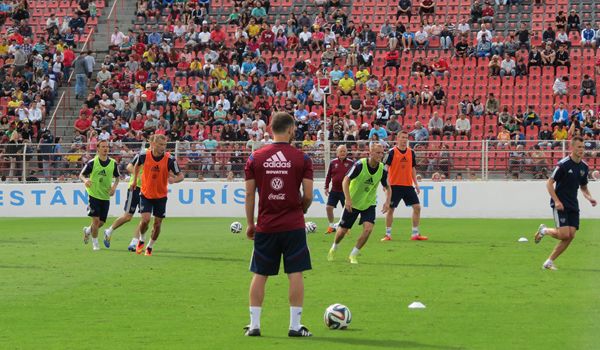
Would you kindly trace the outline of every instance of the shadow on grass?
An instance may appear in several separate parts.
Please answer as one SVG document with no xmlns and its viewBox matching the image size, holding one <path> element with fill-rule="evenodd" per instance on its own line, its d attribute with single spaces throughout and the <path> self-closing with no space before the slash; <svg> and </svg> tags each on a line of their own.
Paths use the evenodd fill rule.
<svg viewBox="0 0 600 350">
<path fill-rule="evenodd" d="M 337 344 L 339 346 L 362 346 L 380 348 L 384 348 L 403 349 L 410 348 L 450 350 L 463 350 L 467 348 L 461 347 L 441 345 L 428 344 L 412 341 L 385 339 L 362 339 L 338 337 L 328 337 L 316 336 L 309 338 L 305 338 L 307 342 L 312 344 L 321 343 L 328 343 L 334 346 Z M 355 329 L 353 330 L 349 329 L 342 332 L 355 332 L 360 330 Z M 262 337 L 267 338 L 276 339 L 281 337 Z"/>
<path fill-rule="evenodd" d="M 586 272 L 598 273 L 600 273 L 600 269 L 594 269 L 576 268 L 561 268 L 561 270 L 566 271 Z"/>
<path fill-rule="evenodd" d="M 40 269 L 40 267 L 39 266 L 23 265 L 0 265 L 0 269 Z"/>
<path fill-rule="evenodd" d="M 156 258 L 160 259 L 164 258 L 171 259 L 190 259 L 210 261 L 217 262 L 247 262 L 250 260 L 247 258 L 228 258 L 216 256 L 205 256 L 204 254 L 210 255 L 210 252 L 204 252 L 200 254 L 195 254 L 191 252 L 186 252 L 168 251 L 155 251 L 152 258 Z M 136 255 L 135 253 L 124 250 L 111 250 L 111 252 L 124 253 L 131 255 Z"/>
<path fill-rule="evenodd" d="M 363 264 L 362 260 L 359 264 L 360 265 L 381 265 L 392 266 L 409 267 L 432 268 L 471 268 L 468 266 L 459 265 L 437 264 L 417 264 L 405 263 L 407 264 L 399 263 L 388 263 L 390 262 L 382 263 L 374 263 L 364 262 Z"/>
<path fill-rule="evenodd" d="M 0 240 L 0 244 L 21 244 L 32 245 L 36 244 L 36 242 L 32 240 Z"/>
</svg>

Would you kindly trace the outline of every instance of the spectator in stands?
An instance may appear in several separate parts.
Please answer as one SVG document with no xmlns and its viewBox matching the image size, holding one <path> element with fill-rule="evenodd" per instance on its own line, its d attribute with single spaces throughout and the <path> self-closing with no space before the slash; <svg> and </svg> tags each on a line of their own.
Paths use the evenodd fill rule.
<svg viewBox="0 0 600 350">
<path fill-rule="evenodd" d="M 387 53 L 386 51 L 385 57 L 384 74 L 385 74 L 387 67 L 391 67 L 395 68 L 395 76 L 399 75 L 398 74 L 399 64 L 399 54 L 397 50 L 395 49 L 390 49 Z"/>
<path fill-rule="evenodd" d="M 567 35 L 568 33 L 569 35 L 571 31 L 581 32 L 580 22 L 580 18 L 578 14 L 577 14 L 575 10 L 571 10 L 569 15 L 567 19 Z"/>
<path fill-rule="evenodd" d="M 411 9 L 412 9 L 412 5 L 411 0 L 399 0 L 398 3 L 397 11 L 396 15 L 396 19 L 397 21 L 400 17 L 401 16 L 407 16 L 408 18 L 408 22 L 409 24 L 412 16 Z"/>
<path fill-rule="evenodd" d="M 587 73 L 583 77 L 581 84 L 580 96 L 582 101 L 584 96 L 596 96 L 596 85 L 595 80 L 591 78 Z"/>
<path fill-rule="evenodd" d="M 478 30 L 476 38 L 478 44 L 481 42 L 484 37 L 489 41 L 491 42 L 493 38 L 492 32 L 489 30 L 488 30 L 486 25 L 484 24 L 482 24 L 479 31 Z"/>
<path fill-rule="evenodd" d="M 396 115 L 392 115 L 387 123 L 385 127 L 388 132 L 393 135 L 396 135 L 399 131 L 403 130 L 401 124 L 397 121 L 398 117 Z"/>
<path fill-rule="evenodd" d="M 378 123 L 374 123 L 373 126 L 369 132 L 368 138 L 372 140 L 373 135 L 377 135 L 378 136 L 378 140 L 386 140 L 388 136 L 388 134 L 386 130 L 380 126 L 382 125 Z"/>
<path fill-rule="evenodd" d="M 453 41 L 454 35 L 453 31 L 448 27 L 450 26 L 447 22 L 443 27 L 441 31 L 439 36 L 440 38 L 440 47 L 444 50 L 450 50 L 453 46 Z"/>
<path fill-rule="evenodd" d="M 452 122 L 452 118 L 451 117 L 447 117 L 443 127 L 443 135 L 445 138 L 454 137 L 455 139 L 456 135 L 456 131 L 455 127 Z"/>
<path fill-rule="evenodd" d="M 440 57 L 437 61 L 433 63 L 431 67 L 432 71 L 432 74 L 437 77 L 446 77 L 450 75 L 450 68 L 446 58 L 442 57 Z"/>
<path fill-rule="evenodd" d="M 509 54 L 505 54 L 504 58 L 501 63 L 499 73 L 500 77 L 504 77 L 507 75 L 512 75 L 514 78 L 516 75 L 516 65 L 514 60 Z"/>
<path fill-rule="evenodd" d="M 564 77 L 557 77 L 553 85 L 553 88 L 554 96 L 566 96 L 568 93 L 568 89 L 567 85 L 569 80 L 567 76 L 562 76 Z"/>
<path fill-rule="evenodd" d="M 467 57 L 469 54 L 470 48 L 467 40 L 467 36 L 463 35 L 461 35 L 458 42 L 455 47 L 455 55 L 462 58 Z"/>
<path fill-rule="evenodd" d="M 424 30 L 424 27 L 421 27 L 414 35 L 414 45 L 416 49 L 420 49 L 427 50 L 429 46 L 429 37 L 428 33 Z M 429 0 L 424 0 L 427 1 L 431 1 Z"/>
<path fill-rule="evenodd" d="M 558 109 L 554 111 L 553 117 L 552 128 L 556 127 L 559 124 L 567 125 L 569 118 L 569 114 L 567 110 L 565 108 L 564 103 L 561 102 Z"/>
<path fill-rule="evenodd" d="M 479 57 L 488 57 L 491 55 L 492 49 L 492 45 L 491 40 L 490 42 L 485 34 L 481 36 L 481 40 L 478 43 L 476 49 L 476 56 Z"/>
<path fill-rule="evenodd" d="M 472 109 L 473 105 L 469 95 L 465 95 L 461 101 L 459 101 L 458 106 L 458 112 L 462 114 L 464 114 L 468 116 L 472 115 L 473 110 Z"/>
<path fill-rule="evenodd" d="M 510 113 L 508 111 L 508 107 L 506 106 L 504 106 L 502 112 L 501 111 L 498 115 L 498 121 L 497 125 L 500 127 L 505 127 L 510 121 L 512 117 Z"/>
<path fill-rule="evenodd" d="M 434 84 L 434 90 L 432 94 L 432 104 L 435 105 L 445 105 L 446 103 L 446 96 L 444 91 L 439 83 Z"/>
<path fill-rule="evenodd" d="M 443 119 L 439 117 L 437 112 L 434 112 L 428 123 L 428 130 L 430 135 L 434 138 L 438 135 L 441 140 L 444 123 Z"/>
<path fill-rule="evenodd" d="M 495 93 L 488 93 L 488 98 L 485 105 L 485 112 L 487 115 L 494 116 L 498 114 L 499 106 L 499 102 L 496 98 L 494 94 Z"/>
<path fill-rule="evenodd" d="M 569 39 L 569 37 L 565 30 L 559 28 L 556 39 L 555 44 L 560 45 L 566 45 L 567 49 L 571 47 L 571 43 Z"/>
<path fill-rule="evenodd" d="M 545 48 L 545 49 L 541 51 L 542 65 L 547 66 L 554 66 L 556 57 L 556 53 L 552 46 L 546 43 Z"/>
<path fill-rule="evenodd" d="M 350 95 L 354 89 L 356 84 L 355 83 L 353 79 L 349 77 L 348 72 L 345 72 L 343 77 L 338 83 L 338 88 L 341 94 L 344 95 Z"/>
<path fill-rule="evenodd" d="M 411 143 L 411 147 L 413 147 L 417 144 L 421 142 L 427 142 L 429 138 L 429 133 L 427 129 L 428 128 L 423 127 L 422 123 L 420 121 L 416 121 L 414 125 L 414 129 L 410 132 L 409 131 L 409 136 L 413 138 L 415 142 Z"/>
<path fill-rule="evenodd" d="M 494 26 L 494 10 L 490 3 L 486 3 L 483 8 L 481 14 L 481 18 L 480 22 L 483 23 L 487 23 L 491 24 L 492 29 Z"/>
<path fill-rule="evenodd" d="M 464 114 L 460 114 L 458 119 L 457 120 L 455 125 L 456 133 L 457 136 L 466 136 L 468 139 L 470 136 L 471 126 L 469 121 Z"/>
<path fill-rule="evenodd" d="M 483 7 L 480 1 L 481 0 L 474 0 L 471 6 L 470 12 L 471 22 L 472 23 L 479 23 L 482 16 L 482 13 Z"/>
<path fill-rule="evenodd" d="M 528 63 L 528 67 L 530 68 L 533 66 L 541 67 L 542 63 L 542 57 L 541 53 L 538 49 L 537 46 L 533 46 L 529 54 Z"/>
<path fill-rule="evenodd" d="M 435 13 L 435 1 L 433 0 L 421 0 L 421 2 L 419 8 L 419 14 L 421 19 L 421 23 L 423 24 L 427 23 L 427 20 L 433 22 Z"/>
<path fill-rule="evenodd" d="M 481 102 L 479 97 L 477 97 L 473 99 L 472 106 L 472 110 L 473 116 L 477 117 L 481 117 L 484 113 L 484 107 L 482 103 Z"/>
<path fill-rule="evenodd" d="M 500 72 L 501 68 L 501 64 L 500 59 L 498 55 L 493 55 L 488 64 L 488 76 L 498 76 Z"/>
<path fill-rule="evenodd" d="M 594 48 L 596 47 L 596 34 L 590 23 L 586 23 L 586 28 L 581 31 L 581 45 L 585 47 L 586 46 L 590 46 Z"/>
</svg>

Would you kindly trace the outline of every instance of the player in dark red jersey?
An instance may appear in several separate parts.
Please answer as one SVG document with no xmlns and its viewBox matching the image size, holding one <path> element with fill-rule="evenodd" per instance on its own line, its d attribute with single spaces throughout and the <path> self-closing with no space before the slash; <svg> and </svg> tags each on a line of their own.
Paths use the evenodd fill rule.
<svg viewBox="0 0 600 350">
<path fill-rule="evenodd" d="M 304 337 L 313 335 L 300 323 L 304 296 L 303 271 L 311 269 L 311 261 L 306 239 L 304 215 L 311 204 L 313 197 L 313 171 L 311 159 L 302 152 L 289 144 L 295 137 L 295 123 L 293 117 L 286 113 L 277 113 L 272 116 L 271 125 L 275 142 L 256 151 L 250 156 L 245 167 L 247 234 L 248 238 L 255 241 L 250 270 L 254 273 L 250 288 L 250 315 L 251 323 L 246 328 L 245 336 L 260 336 L 260 315 L 268 276 L 278 275 L 281 257 L 283 255 L 284 269 L 289 279 L 290 324 L 288 337 Z M 257 189 L 259 197 L 257 225 L 254 221 L 255 197 Z"/>
<path fill-rule="evenodd" d="M 330 163 L 326 177 L 325 186 L 325 193 L 328 197 L 326 209 L 329 225 L 326 233 L 328 234 L 336 232 L 336 226 L 334 222 L 334 210 L 339 202 L 343 208 L 345 204 L 345 199 L 342 187 L 342 182 L 345 176 L 354 163 L 353 161 L 347 158 L 347 148 L 344 144 L 337 147 L 336 152 L 337 158 L 333 159 Z M 331 192 L 329 189 L 331 182 Z"/>
</svg>

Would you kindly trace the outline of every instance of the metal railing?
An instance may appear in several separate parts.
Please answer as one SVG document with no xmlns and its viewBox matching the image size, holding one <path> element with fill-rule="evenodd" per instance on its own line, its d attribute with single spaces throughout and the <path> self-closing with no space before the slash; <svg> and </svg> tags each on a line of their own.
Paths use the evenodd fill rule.
<svg viewBox="0 0 600 350">
<path fill-rule="evenodd" d="M 411 147 L 415 150 L 417 174 L 423 179 L 443 180 L 444 178 L 461 179 L 526 179 L 547 178 L 556 162 L 568 154 L 566 142 L 554 141 L 485 141 L 445 141 L 411 142 Z M 76 181 L 79 173 L 85 163 L 94 157 L 96 151 L 94 143 L 88 144 L 83 143 L 57 144 L 23 142 L 17 143 L 0 144 L 0 176 L 3 181 L 18 181 L 22 182 L 39 181 Z M 197 142 L 177 141 L 168 143 L 167 150 L 176 156 L 179 165 L 188 179 L 216 178 L 243 179 L 244 165 L 252 151 L 252 144 L 245 142 L 230 142 L 218 141 L 215 148 L 211 142 Z M 316 178 L 325 177 L 328 161 L 336 157 L 335 153 L 336 147 L 342 144 L 347 145 L 349 158 L 356 159 L 368 156 L 369 141 L 329 142 L 331 151 L 327 155 L 325 142 L 305 141 L 293 142 L 295 146 L 311 156 Z M 128 176 L 126 166 L 146 145 L 144 141 L 132 143 L 110 142 L 111 157 L 115 158 L 124 177 Z M 600 144 L 586 144 L 586 157 L 595 156 L 596 150 L 600 151 Z M 591 168 L 595 166 L 595 158 L 591 158 Z M 386 150 L 392 145 L 384 143 Z"/>
</svg>

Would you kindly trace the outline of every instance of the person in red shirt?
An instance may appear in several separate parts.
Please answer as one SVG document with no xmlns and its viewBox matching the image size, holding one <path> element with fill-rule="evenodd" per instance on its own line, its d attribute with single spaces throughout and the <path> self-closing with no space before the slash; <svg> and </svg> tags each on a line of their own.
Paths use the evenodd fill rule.
<svg viewBox="0 0 600 350">
<path fill-rule="evenodd" d="M 91 120 L 84 114 L 81 114 L 79 118 L 75 121 L 74 126 L 76 132 L 84 136 L 86 136 L 86 135 L 92 124 Z"/>
<path fill-rule="evenodd" d="M 213 31 L 211 31 L 210 37 L 213 47 L 213 49 L 219 49 L 223 47 L 227 38 L 226 32 L 222 29 L 221 25 L 216 25 Z"/>
<path fill-rule="evenodd" d="M 135 81 L 140 83 L 144 85 L 148 78 L 148 73 L 146 70 L 142 69 L 138 69 L 135 73 Z"/>
<path fill-rule="evenodd" d="M 385 55 L 385 60 L 386 62 L 384 66 L 384 73 L 387 67 L 394 67 L 396 72 L 395 73 L 396 77 L 398 75 L 399 63 L 399 55 L 398 50 L 389 50 Z"/>
<path fill-rule="evenodd" d="M 247 235 L 249 239 L 255 240 L 250 269 L 254 273 L 250 288 L 250 324 L 246 328 L 245 336 L 260 336 L 260 317 L 268 276 L 278 274 L 282 254 L 284 261 L 284 268 L 289 280 L 290 324 L 288 337 L 305 337 L 313 335 L 300 322 L 304 296 L 303 271 L 311 269 L 310 253 L 307 245 L 304 215 L 312 203 L 313 195 L 313 171 L 312 162 L 308 156 L 290 144 L 294 140 L 296 127 L 294 119 L 289 113 L 279 112 L 272 115 L 271 126 L 275 142 L 254 152 L 247 161 L 245 168 Z M 257 189 L 259 198 L 257 223 L 254 222 L 255 199 Z"/>
<path fill-rule="evenodd" d="M 264 23 L 263 24 L 263 30 L 260 37 L 260 44 L 262 49 L 268 49 L 272 51 L 273 51 L 274 47 L 274 43 L 275 35 L 266 22 Z"/>
<path fill-rule="evenodd" d="M 144 121 L 141 113 L 137 113 L 137 114 L 134 120 L 131 121 L 130 125 L 132 130 L 137 131 L 142 131 L 144 126 Z"/>
<path fill-rule="evenodd" d="M 142 95 L 146 95 L 147 99 L 147 101 L 152 102 L 156 101 L 155 100 L 156 94 L 151 88 L 151 84 L 147 84 L 145 85 L 145 89 L 142 93 Z"/>
<path fill-rule="evenodd" d="M 342 182 L 345 176 L 354 163 L 353 161 L 347 158 L 347 148 L 344 144 L 337 147 L 336 152 L 337 158 L 331 160 L 327 173 L 325 183 L 325 193 L 328 197 L 326 209 L 329 225 L 326 234 L 334 233 L 336 230 L 336 226 L 334 223 L 334 210 L 337 206 L 338 202 L 344 207 L 345 203 L 345 198 L 342 186 Z M 330 189 L 330 183 L 331 185 L 331 192 Z"/>
<path fill-rule="evenodd" d="M 449 70 L 449 65 L 446 59 L 442 57 L 440 59 L 432 64 L 433 74 L 437 77 L 442 77 L 450 75 Z"/>
</svg>

